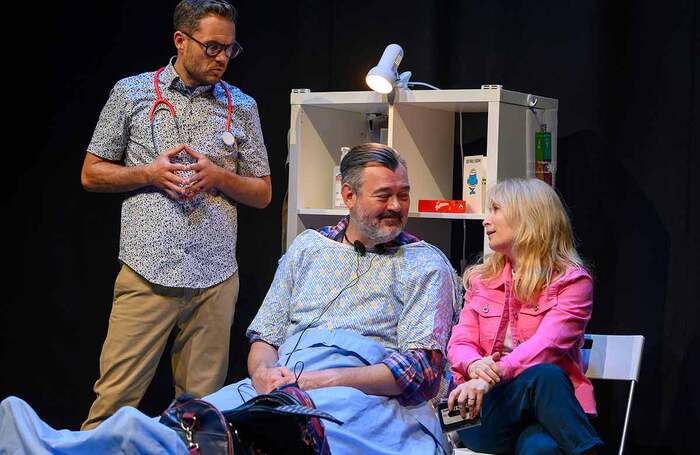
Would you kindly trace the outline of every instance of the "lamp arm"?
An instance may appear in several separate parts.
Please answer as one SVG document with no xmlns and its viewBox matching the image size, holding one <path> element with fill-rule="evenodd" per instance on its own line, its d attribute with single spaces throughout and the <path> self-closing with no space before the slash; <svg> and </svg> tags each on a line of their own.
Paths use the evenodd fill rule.
<svg viewBox="0 0 700 455">
<path fill-rule="evenodd" d="M 424 86 L 428 87 L 434 90 L 442 90 L 437 87 L 433 85 L 427 83 L 421 82 L 408 82 L 407 85 L 412 86 L 418 86 L 416 85 Z"/>
</svg>

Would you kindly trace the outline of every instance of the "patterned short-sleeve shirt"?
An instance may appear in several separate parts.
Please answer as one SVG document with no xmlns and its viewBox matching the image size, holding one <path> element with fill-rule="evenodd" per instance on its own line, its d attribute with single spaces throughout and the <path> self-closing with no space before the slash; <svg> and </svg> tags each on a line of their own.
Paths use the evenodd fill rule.
<svg viewBox="0 0 700 455">
<path fill-rule="evenodd" d="M 224 169 L 246 176 L 260 177 L 269 175 L 270 171 L 255 100 L 228 83 L 233 105 L 231 131 L 236 139 L 234 146 L 225 145 L 221 136 L 226 129 L 228 101 L 221 83 L 189 89 L 180 79 L 171 61 L 159 76 L 158 83 L 163 97 L 173 104 L 176 114 L 175 121 L 164 104 L 157 111 L 151 127 L 149 112 L 155 101 L 154 72 L 145 73 L 120 80 L 114 87 L 100 117 L 87 152 L 109 160 L 122 162 L 126 166 L 147 165 L 169 148 L 185 143 Z M 237 271 L 235 252 L 237 236 L 237 203 L 215 189 L 186 202 L 172 200 L 156 187 L 145 187 L 127 195 L 122 207 L 119 259 L 152 283 L 170 287 L 205 288 L 220 283 Z M 183 151 L 174 161 L 190 163 L 195 160 Z"/>
</svg>

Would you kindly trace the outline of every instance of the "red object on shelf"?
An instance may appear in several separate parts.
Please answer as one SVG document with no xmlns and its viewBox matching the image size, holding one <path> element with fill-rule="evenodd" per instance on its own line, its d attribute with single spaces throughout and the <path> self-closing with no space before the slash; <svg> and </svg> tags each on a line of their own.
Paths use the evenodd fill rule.
<svg viewBox="0 0 700 455">
<path fill-rule="evenodd" d="M 545 160 L 539 160 L 535 162 L 535 176 L 539 179 L 549 184 L 549 185 L 553 185 L 553 174 L 551 165 L 551 161 Z"/>
<path fill-rule="evenodd" d="M 455 213 L 466 213 L 467 206 L 465 201 L 461 200 L 424 200 L 420 199 L 418 203 L 418 212 L 423 212 Z"/>
</svg>

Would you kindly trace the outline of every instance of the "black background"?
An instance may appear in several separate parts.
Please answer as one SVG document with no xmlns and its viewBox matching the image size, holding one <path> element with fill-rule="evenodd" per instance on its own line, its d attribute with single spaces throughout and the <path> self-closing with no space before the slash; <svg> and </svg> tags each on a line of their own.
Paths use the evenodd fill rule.
<svg viewBox="0 0 700 455">
<path fill-rule="evenodd" d="M 646 341 L 641 376 L 632 415 L 627 453 L 691 453 L 698 424 L 700 351 L 697 246 L 700 223 L 697 197 L 698 145 L 698 6 L 696 1 L 406 1 L 402 2 L 305 0 L 284 3 L 242 0 L 236 3 L 240 15 L 237 37 L 246 50 L 229 68 L 225 77 L 258 101 L 272 171 L 273 201 L 264 211 L 240 207 L 239 246 L 241 290 L 233 333 L 229 382 L 244 377 L 247 348 L 244 333 L 270 283 L 281 251 L 282 206 L 287 182 L 286 159 L 290 88 L 306 87 L 314 91 L 366 90 L 364 77 L 390 41 L 401 44 L 406 54 L 399 70 L 413 70 L 414 79 L 446 88 L 476 88 L 485 83 L 501 83 L 505 88 L 559 99 L 559 189 L 571 211 L 582 254 L 592 265 L 596 280 L 594 312 L 589 333 L 644 334 Z M 0 398 L 12 394 L 27 400 L 51 426 L 77 429 L 94 397 L 90 389 L 98 374 L 98 356 L 106 331 L 117 261 L 121 196 L 85 193 L 79 182 L 80 167 L 101 107 L 117 79 L 161 67 L 173 53 L 171 19 L 175 2 L 55 2 L 7 14 L 5 20 L 14 30 L 4 36 L 4 152 L 8 200 L 3 205 L 7 298 L 1 300 Z M 626 396 L 625 386 L 596 382 L 600 413 L 596 423 L 612 453 L 618 442 Z M 171 376 L 165 359 L 140 408 L 151 416 L 161 411 L 172 397 Z"/>
</svg>

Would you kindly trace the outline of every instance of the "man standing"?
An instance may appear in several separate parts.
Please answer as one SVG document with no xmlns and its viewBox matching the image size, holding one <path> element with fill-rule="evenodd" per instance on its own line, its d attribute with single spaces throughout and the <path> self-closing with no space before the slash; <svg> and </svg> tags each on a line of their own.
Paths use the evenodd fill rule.
<svg viewBox="0 0 700 455">
<path fill-rule="evenodd" d="M 128 193 L 122 207 L 119 259 L 123 265 L 116 281 L 108 331 L 100 358 L 100 377 L 94 388 L 97 397 L 81 429 L 91 429 L 124 406 L 137 406 L 153 377 L 170 333 L 175 326 L 179 329 L 171 352 L 176 395 L 185 391 L 201 397 L 222 387 L 228 368 L 229 337 L 239 286 L 235 250 L 237 231 L 237 202 L 262 209 L 271 201 L 270 173 L 255 100 L 221 80 L 229 61 L 243 50 L 235 39 L 235 8 L 223 0 L 183 0 L 177 5 L 174 15 L 174 43 L 178 53 L 174 61 L 157 71 L 126 78 L 116 83 L 102 112 L 84 161 L 81 180 L 87 191 Z"/>
</svg>

